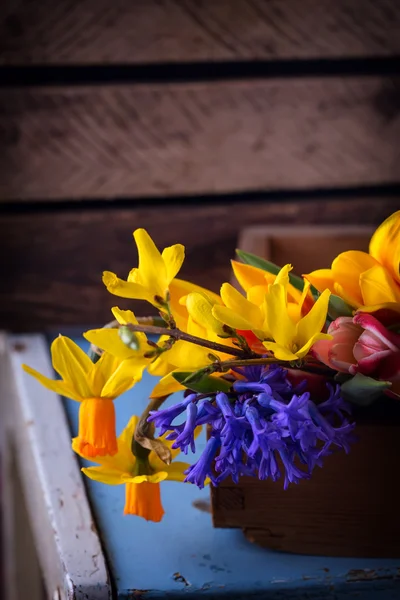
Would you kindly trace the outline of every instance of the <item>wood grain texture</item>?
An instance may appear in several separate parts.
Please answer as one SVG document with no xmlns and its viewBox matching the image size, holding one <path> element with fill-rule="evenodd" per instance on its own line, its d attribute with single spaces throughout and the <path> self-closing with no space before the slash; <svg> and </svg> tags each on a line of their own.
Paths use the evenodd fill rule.
<svg viewBox="0 0 400 600">
<path fill-rule="evenodd" d="M 0 199 L 32 199 L 93 198 L 162 196 L 197 193 L 348 186 L 388 183 L 399 180 L 400 80 L 373 77 L 255 81 L 193 84 L 122 86 L 75 88 L 44 88 L 3 90 L 0 95 Z"/>
<path fill-rule="evenodd" d="M 4 403 L 3 410 L 10 425 L 9 433 L 26 501 L 28 513 L 47 593 L 46 598 L 77 600 L 111 600 L 111 587 L 105 559 L 87 498 L 78 461 L 71 449 L 71 436 L 62 400 L 23 372 L 21 367 L 24 362 L 51 379 L 54 375 L 46 339 L 41 335 L 6 337 L 6 363 L 5 378 L 0 382 Z M 31 598 L 29 594 L 17 598 Z"/>
<path fill-rule="evenodd" d="M 223 60 L 325 58 L 396 55 L 400 50 L 399 29 L 400 19 L 395 0 L 335 0 L 305 0 L 300 3 L 296 0 L 237 0 L 204 0 L 200 3 L 189 0 L 116 0 L 60 0 L 56 3 L 51 0 L 3 0 L 0 9 L 0 64 L 91 64 L 173 62 Z"/>
<path fill-rule="evenodd" d="M 71 211 L 50 211 L 15 214 L 0 214 L 0 256 L 2 260 L 2 276 L 0 280 L 0 327 L 22 331 L 37 331 L 45 327 L 75 325 L 100 325 L 110 320 L 110 307 L 118 305 L 125 309 L 130 306 L 140 315 L 148 314 L 151 307 L 144 303 L 124 300 L 107 293 L 101 281 L 102 270 L 112 270 L 123 278 L 137 263 L 136 247 L 132 239 L 132 231 L 138 227 L 146 227 L 160 248 L 179 242 L 186 246 L 186 258 L 180 276 L 217 291 L 222 283 L 230 279 L 230 259 L 234 257 L 240 231 L 246 227 L 258 224 L 331 224 L 352 223 L 376 225 L 400 207 L 400 198 L 354 199 L 340 199 L 281 203 L 257 202 L 185 206 L 171 205 L 166 208 L 86 209 Z M 296 269 L 295 256 L 291 258 Z"/>
<path fill-rule="evenodd" d="M 242 527 L 250 541 L 278 551 L 322 556 L 385 557 L 400 557 L 400 521 L 394 517 L 400 500 L 400 488 L 393 489 L 392 481 L 393 465 L 388 457 L 396 455 L 400 430 L 400 421 L 397 413 L 391 424 L 381 425 L 377 421 L 372 425 L 365 425 L 359 417 L 356 429 L 358 440 L 352 447 L 348 455 L 342 450 L 326 458 L 322 469 L 316 468 L 310 480 L 304 480 L 284 491 L 283 482 L 261 481 L 250 478 L 243 478 L 240 484 L 225 483 L 217 488 L 211 488 L 213 522 L 216 527 Z"/>
</svg>

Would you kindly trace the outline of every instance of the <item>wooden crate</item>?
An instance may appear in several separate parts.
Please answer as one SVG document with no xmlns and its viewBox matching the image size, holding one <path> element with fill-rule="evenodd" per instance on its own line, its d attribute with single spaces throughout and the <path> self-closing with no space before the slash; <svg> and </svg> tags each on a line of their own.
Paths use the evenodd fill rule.
<svg viewBox="0 0 400 600">
<path fill-rule="evenodd" d="M 363 423 L 362 417 L 358 418 L 356 432 L 359 438 L 348 456 L 342 450 L 325 459 L 323 469 L 316 469 L 309 481 L 302 481 L 284 491 L 281 483 L 243 478 L 237 486 L 230 481 L 211 489 L 213 522 L 215 527 L 241 527 L 250 541 L 272 549 L 298 553 L 331 556 L 400 556 L 400 521 L 397 517 L 397 507 L 400 500 L 400 488 L 393 487 L 393 472 L 400 429 L 400 414 L 397 410 L 390 423 L 371 422 Z M 346 250 L 368 250 L 368 244 L 372 231 L 370 227 L 338 226 L 305 227 L 253 227 L 242 230 L 238 244 L 241 249 L 254 253 L 281 265 L 291 261 L 300 275 L 318 268 L 327 268 L 337 254 Z"/>
</svg>

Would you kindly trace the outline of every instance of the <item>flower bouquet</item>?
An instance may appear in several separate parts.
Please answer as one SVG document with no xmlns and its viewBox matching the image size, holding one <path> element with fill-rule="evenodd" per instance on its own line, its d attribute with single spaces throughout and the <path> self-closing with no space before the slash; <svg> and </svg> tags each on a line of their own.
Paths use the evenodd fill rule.
<svg viewBox="0 0 400 600">
<path fill-rule="evenodd" d="M 280 267 L 254 255 L 237 250 L 240 261 L 232 261 L 233 272 L 243 292 L 225 282 L 218 294 L 176 277 L 184 260 L 184 247 L 178 243 L 160 252 L 146 231 L 138 228 L 133 235 L 138 249 L 139 261 L 125 280 L 108 271 L 102 277 L 108 292 L 120 297 L 145 301 L 154 307 L 155 316 L 137 318 L 131 310 L 112 309 L 114 320 L 104 327 L 83 333 L 92 346 L 87 355 L 70 338 L 60 335 L 51 345 L 52 364 L 60 378 L 52 380 L 24 365 L 25 370 L 54 392 L 80 402 L 78 436 L 71 441 L 74 452 L 96 464 L 82 469 L 86 476 L 110 485 L 125 484 L 125 513 L 158 522 L 163 515 L 159 483 L 167 479 L 216 488 L 251 480 L 275 482 L 283 479 L 283 494 L 290 494 L 291 485 L 313 477 L 329 455 L 349 451 L 357 442 L 357 420 L 373 406 L 385 405 L 384 397 L 394 404 L 400 399 L 400 211 L 389 217 L 373 234 L 368 253 L 350 250 L 336 257 L 331 267 L 300 276 L 293 274 L 291 264 Z M 133 417 L 117 438 L 113 400 L 140 381 L 145 370 L 157 378 L 145 413 Z M 193 465 L 176 459 L 180 453 L 187 455 L 196 450 L 196 438 L 203 426 L 207 428 L 207 442 L 199 459 Z M 177 393 L 177 401 L 163 408 L 164 400 Z"/>
</svg>

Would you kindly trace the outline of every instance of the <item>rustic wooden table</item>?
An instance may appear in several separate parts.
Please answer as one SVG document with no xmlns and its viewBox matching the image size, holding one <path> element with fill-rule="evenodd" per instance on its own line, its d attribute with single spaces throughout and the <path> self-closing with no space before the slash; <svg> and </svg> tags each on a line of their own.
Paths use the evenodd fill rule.
<svg viewBox="0 0 400 600">
<path fill-rule="evenodd" d="M 166 515 L 161 524 L 151 524 L 137 518 L 123 516 L 124 493 L 120 486 L 107 486 L 88 480 L 85 490 L 76 460 L 70 449 L 70 437 L 77 429 L 77 403 L 59 399 L 21 371 L 20 364 L 24 362 L 51 376 L 48 341 L 40 335 L 3 337 L 1 360 L 2 425 L 5 431 L 3 454 L 8 497 L 13 488 L 11 476 L 18 472 L 24 492 L 29 523 L 49 598 L 99 600 L 114 598 L 144 600 L 189 598 L 236 599 L 325 599 L 392 600 L 400 597 L 400 559 L 347 559 L 290 555 L 265 550 L 248 543 L 239 530 L 213 529 L 209 512 L 209 491 L 170 482 L 161 485 Z M 30 546 L 26 538 L 13 550 L 9 543 L 16 540 L 13 512 L 20 498 L 9 499 L 6 515 L 7 600 L 43 599 L 38 574 L 32 573 L 24 587 L 18 574 L 27 570 Z M 120 431 L 132 413 L 141 413 L 151 385 L 150 377 L 146 377 L 134 390 L 117 400 L 117 426 Z M 21 585 L 25 593 L 16 594 Z"/>
</svg>

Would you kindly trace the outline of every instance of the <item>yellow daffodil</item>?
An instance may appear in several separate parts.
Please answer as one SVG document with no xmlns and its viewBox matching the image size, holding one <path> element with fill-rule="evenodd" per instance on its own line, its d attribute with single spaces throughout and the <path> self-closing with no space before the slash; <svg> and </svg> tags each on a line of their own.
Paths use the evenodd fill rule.
<svg viewBox="0 0 400 600">
<path fill-rule="evenodd" d="M 185 478 L 184 471 L 189 467 L 188 463 L 173 461 L 181 450 L 175 450 L 171 448 L 173 442 L 166 440 L 164 436 L 159 439 L 170 448 L 172 457 L 171 465 L 166 465 L 152 450 L 148 455 L 144 454 L 141 458 L 134 456 L 131 449 L 131 443 L 139 419 L 134 415 L 117 440 L 117 452 L 111 457 L 103 457 L 95 459 L 99 466 L 81 468 L 85 475 L 94 480 L 110 485 L 125 485 L 125 501 L 124 514 L 137 515 L 149 521 L 160 522 L 164 513 L 161 501 L 160 488 L 160 482 L 167 479 L 182 482 Z M 77 438 L 72 440 L 72 449 L 82 457 L 81 447 Z"/>
<path fill-rule="evenodd" d="M 153 349 L 150 346 L 147 342 L 147 335 L 141 332 L 135 332 L 135 336 L 139 347 L 137 349 L 125 344 L 120 335 L 118 328 L 103 328 L 88 331 L 83 334 L 84 338 L 101 349 L 122 360 L 128 360 L 135 366 L 137 370 L 146 368 L 151 375 L 162 376 L 169 372 L 174 368 L 169 366 L 166 353 L 155 359 L 144 355 Z M 117 307 L 113 307 L 112 310 L 113 315 L 120 325 L 139 324 L 133 312 L 129 310 L 122 310 Z M 169 336 L 160 336 L 158 343 L 164 342 Z"/>
<path fill-rule="evenodd" d="M 326 321 L 330 293 L 328 289 L 322 293 L 308 314 L 295 323 L 289 315 L 287 304 L 287 293 L 284 284 L 272 284 L 266 297 L 266 306 L 268 325 L 271 336 L 274 341 L 267 341 L 263 342 L 264 347 L 273 353 L 278 360 L 289 361 L 300 359 L 307 355 L 313 344 L 318 340 L 332 338 L 327 334 L 321 333 Z"/>
<path fill-rule="evenodd" d="M 117 452 L 117 444 L 115 428 L 115 412 L 113 400 L 131 388 L 142 375 L 143 367 L 134 365 L 129 361 L 119 359 L 106 352 L 102 355 L 98 362 L 94 364 L 86 354 L 70 339 L 64 336 L 60 336 L 53 341 L 51 346 L 52 366 L 62 379 L 58 380 L 50 379 L 26 365 L 23 365 L 24 370 L 35 378 L 48 389 L 64 396 L 80 402 L 79 419 L 79 430 L 76 443 L 82 456 L 89 457 L 112 455 Z"/>
<path fill-rule="evenodd" d="M 131 270 L 126 281 L 118 278 L 116 274 L 106 271 L 103 275 L 103 281 L 109 292 L 120 297 L 145 300 L 159 308 L 165 307 L 168 297 L 169 285 L 179 271 L 184 259 L 184 248 L 180 243 L 166 248 L 160 253 L 148 233 L 143 229 L 137 229 L 133 235 L 137 245 L 139 258 L 138 267 Z"/>
<path fill-rule="evenodd" d="M 304 276 L 320 291 L 327 289 L 344 299 L 352 308 L 372 311 L 377 310 L 385 306 L 391 308 L 400 302 L 400 279 L 399 272 L 400 250 L 400 210 L 392 215 L 378 227 L 371 239 L 368 253 L 359 251 L 349 251 L 339 254 L 333 262 L 330 269 L 321 269 Z"/>
</svg>

